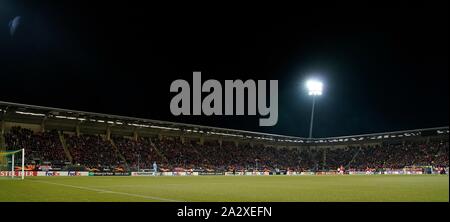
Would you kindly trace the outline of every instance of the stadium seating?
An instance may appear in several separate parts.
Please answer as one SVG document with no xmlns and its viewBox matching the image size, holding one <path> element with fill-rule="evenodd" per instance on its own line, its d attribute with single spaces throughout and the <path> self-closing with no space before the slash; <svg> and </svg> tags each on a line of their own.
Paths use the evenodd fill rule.
<svg viewBox="0 0 450 222">
<path fill-rule="evenodd" d="M 54 131 L 42 133 L 34 133 L 31 130 L 18 127 L 13 127 L 9 132 L 5 134 L 5 141 L 8 148 L 9 149 L 13 150 L 25 148 L 27 151 L 28 160 L 43 162 L 62 163 L 69 160 L 66 157 L 60 141 L 58 135 L 58 133 Z"/>
<path fill-rule="evenodd" d="M 385 168 L 399 169 L 408 166 L 418 165 L 425 166 L 448 167 L 449 163 L 449 140 L 424 141 L 418 142 L 403 141 L 373 146 L 350 146 L 335 148 L 329 147 L 313 149 L 308 147 L 297 149 L 274 147 L 245 143 L 237 145 L 231 142 L 207 141 L 201 145 L 198 141 L 187 141 L 183 143 L 181 139 L 173 137 L 152 138 L 140 137 L 136 140 L 132 138 L 113 136 L 111 141 L 100 135 L 64 135 L 67 147 L 73 159 L 73 164 L 101 170 L 106 169 L 113 169 L 119 166 L 126 166 L 128 170 L 143 169 L 150 169 L 154 160 L 163 169 L 186 169 L 216 171 L 253 169 L 258 168 L 258 170 L 290 169 L 299 171 L 314 170 L 334 170 L 342 166 L 348 169 L 355 169 L 359 170 Z M 45 161 L 53 163 L 60 163 L 68 161 L 57 132 L 36 133 L 27 129 L 13 127 L 5 136 L 6 145 L 10 148 L 15 149 L 24 148 L 29 151 L 27 161 Z"/>
<path fill-rule="evenodd" d="M 124 157 L 128 165 L 132 169 L 147 169 L 151 168 L 153 161 L 160 163 L 164 162 L 164 158 L 156 149 L 150 138 L 138 138 L 138 140 L 134 140 L 129 138 L 118 137 L 114 137 L 113 140 L 119 151 Z"/>
<path fill-rule="evenodd" d="M 121 164 L 120 159 L 117 152 L 111 143 L 100 136 L 88 135 L 74 136 L 76 135 L 65 135 L 67 145 L 72 156 L 74 163 L 83 165 L 89 168 L 95 168 L 101 170 L 101 168 L 115 168 Z"/>
</svg>

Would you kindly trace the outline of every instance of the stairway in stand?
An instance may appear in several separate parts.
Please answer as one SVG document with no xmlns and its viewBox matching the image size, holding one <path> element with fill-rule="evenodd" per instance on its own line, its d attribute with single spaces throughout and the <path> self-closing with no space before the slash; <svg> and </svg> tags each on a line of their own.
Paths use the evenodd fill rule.
<svg viewBox="0 0 450 222">
<path fill-rule="evenodd" d="M 58 133 L 59 139 L 66 155 L 67 159 L 72 163 L 73 163 L 73 159 L 68 148 L 67 147 L 66 140 L 65 142 L 64 134 L 60 131 L 58 131 Z"/>
<path fill-rule="evenodd" d="M 109 139 L 109 143 L 110 142 L 112 146 L 115 150 L 116 155 L 124 162 L 127 168 L 128 168 L 128 163 L 123 155 L 120 153 L 118 148 L 112 139 Z"/>
</svg>

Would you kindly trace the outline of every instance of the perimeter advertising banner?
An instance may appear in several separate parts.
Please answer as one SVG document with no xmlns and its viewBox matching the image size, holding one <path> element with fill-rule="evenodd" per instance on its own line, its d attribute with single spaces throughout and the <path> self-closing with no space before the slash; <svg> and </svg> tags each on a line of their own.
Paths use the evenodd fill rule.
<svg viewBox="0 0 450 222">
<path fill-rule="evenodd" d="M 223 172 L 198 172 L 198 175 L 215 176 L 213 175 L 225 175 L 225 173 Z"/>
<path fill-rule="evenodd" d="M 197 176 L 200 174 L 197 172 L 162 172 L 160 173 L 156 173 L 157 176 Z M 131 172 L 131 176 L 155 176 L 155 173 L 153 172 Z"/>
<path fill-rule="evenodd" d="M 172 175 L 175 176 L 197 176 L 199 175 L 198 172 L 172 172 Z"/>
<path fill-rule="evenodd" d="M 89 172 L 88 176 L 131 176 L 131 173 L 129 172 Z"/>
<path fill-rule="evenodd" d="M 270 175 L 270 172 L 235 172 L 233 175 L 233 172 L 225 172 L 225 176 L 237 176 L 235 175 L 241 176 L 245 175 L 246 176 L 266 176 Z"/>
<path fill-rule="evenodd" d="M 89 176 L 89 172 L 79 171 L 38 171 L 37 174 L 37 176 Z"/>
<path fill-rule="evenodd" d="M 371 171 L 349 171 L 348 174 L 351 175 L 374 175 L 375 173 Z"/>
<path fill-rule="evenodd" d="M 25 171 L 25 176 L 88 176 L 89 174 L 89 172 L 76 171 Z M 12 172 L 10 171 L 0 171 L 0 176 L 12 176 Z M 20 176 L 22 175 L 21 171 L 15 171 L 14 174 L 14 176 Z"/>
<path fill-rule="evenodd" d="M 385 170 L 383 173 L 383 174 L 388 175 L 413 175 L 422 174 L 424 173 L 420 170 Z"/>
<path fill-rule="evenodd" d="M 131 176 L 155 176 L 155 173 L 153 172 L 131 172 Z"/>
<path fill-rule="evenodd" d="M 0 177 L 10 177 L 12 176 L 12 172 L 10 171 L 0 171 Z M 25 176 L 38 176 L 37 171 L 25 171 Z M 22 176 L 22 172 L 20 171 L 15 171 L 14 174 L 14 176 L 18 177 Z"/>
</svg>

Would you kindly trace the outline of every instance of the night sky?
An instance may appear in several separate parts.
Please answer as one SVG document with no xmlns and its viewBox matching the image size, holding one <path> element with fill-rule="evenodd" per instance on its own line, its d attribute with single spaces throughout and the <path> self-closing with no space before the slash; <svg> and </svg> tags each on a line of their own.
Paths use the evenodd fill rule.
<svg viewBox="0 0 450 222">
<path fill-rule="evenodd" d="M 314 137 L 322 137 L 443 126 L 449 125 L 448 68 L 448 5 L 420 5 L 385 8 L 316 8 L 308 6 L 264 6 L 220 5 L 216 6 L 136 4 L 122 2 L 96 4 L 88 3 L 30 3 L 0 0 L 0 100 L 5 101 L 113 114 L 222 127 L 307 137 L 312 100 L 303 89 L 303 82 L 312 75 L 323 79 L 325 86 L 324 95 L 317 100 Z M 279 123 L 272 127 L 259 127 L 258 116 L 175 117 L 170 113 L 169 102 L 175 94 L 168 91 L 171 82 L 180 78 L 192 82 L 192 71 L 201 71 L 203 80 L 216 79 L 223 83 L 227 79 L 279 80 Z M 8 22 L 16 16 L 21 16 L 21 23 L 12 37 L 9 32 Z"/>
</svg>

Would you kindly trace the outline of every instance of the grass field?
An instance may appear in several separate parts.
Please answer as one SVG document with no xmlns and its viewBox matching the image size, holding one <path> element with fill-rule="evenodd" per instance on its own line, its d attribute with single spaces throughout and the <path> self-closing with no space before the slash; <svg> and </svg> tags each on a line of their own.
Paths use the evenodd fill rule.
<svg viewBox="0 0 450 222">
<path fill-rule="evenodd" d="M 0 202 L 17 201 L 21 202 L 48 201 L 78 202 L 93 201 L 123 202 L 164 201 L 187 201 L 192 202 L 207 201 L 232 202 L 236 201 L 267 202 L 273 201 L 286 202 L 338 202 L 342 201 L 346 202 L 365 201 L 373 202 L 388 201 L 403 202 L 418 201 L 449 202 L 449 177 L 440 175 L 401 175 L 343 176 L 336 176 L 223 176 L 151 177 L 31 177 L 23 181 L 0 178 Z"/>
</svg>

